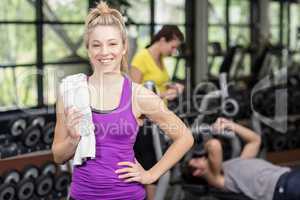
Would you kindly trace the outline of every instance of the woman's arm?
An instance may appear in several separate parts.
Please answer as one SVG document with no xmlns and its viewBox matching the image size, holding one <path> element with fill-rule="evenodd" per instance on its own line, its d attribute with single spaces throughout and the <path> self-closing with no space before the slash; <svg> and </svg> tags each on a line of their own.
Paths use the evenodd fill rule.
<svg viewBox="0 0 300 200">
<path fill-rule="evenodd" d="M 163 99 L 172 100 L 176 98 L 178 95 L 180 91 L 181 90 L 177 91 L 179 90 L 175 88 L 169 88 L 164 92 L 162 92 L 158 95 Z M 143 79 L 143 73 L 136 67 L 132 66 L 130 70 L 130 76 L 132 80 L 136 83 L 137 83 L 141 84 Z"/>
<path fill-rule="evenodd" d="M 181 159 L 186 152 L 192 147 L 194 140 L 190 131 L 185 125 L 175 114 L 168 110 L 161 98 L 156 95 L 152 92 L 144 88 L 145 87 L 138 86 L 137 94 L 135 94 L 137 99 L 137 105 L 140 113 L 146 116 L 153 122 L 159 126 L 161 130 L 170 137 L 174 141 L 160 160 L 148 171 L 151 178 L 150 182 L 154 182 L 177 162 Z"/>
<path fill-rule="evenodd" d="M 73 109 L 70 109 L 66 110 L 66 114 L 65 114 L 63 102 L 61 97 L 58 97 L 57 103 L 56 106 L 56 122 L 54 138 L 52 146 L 52 150 L 54 161 L 60 164 L 72 158 L 76 150 L 77 144 L 79 143 L 80 137 L 79 133 L 74 133 L 76 132 L 70 134 L 68 128 L 66 124 L 68 124 L 74 128 L 75 126 L 79 121 L 81 117 L 81 115 Z M 67 121 L 66 116 L 70 116 L 73 118 Z"/>
<path fill-rule="evenodd" d="M 130 76 L 133 81 L 137 83 L 142 83 L 143 77 L 143 75 L 141 71 L 137 68 L 133 66 L 132 66 L 130 70 Z"/>
</svg>

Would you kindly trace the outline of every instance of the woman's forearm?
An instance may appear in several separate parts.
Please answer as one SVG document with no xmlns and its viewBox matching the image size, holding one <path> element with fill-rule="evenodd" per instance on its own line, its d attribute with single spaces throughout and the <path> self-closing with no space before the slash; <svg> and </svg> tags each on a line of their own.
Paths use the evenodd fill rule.
<svg viewBox="0 0 300 200">
<path fill-rule="evenodd" d="M 159 97 L 163 99 L 166 97 L 167 93 L 166 90 L 165 92 L 161 92 L 159 93 Z"/>
<path fill-rule="evenodd" d="M 191 134 L 186 134 L 175 140 L 162 157 L 157 164 L 152 167 L 149 171 L 152 176 L 153 176 L 154 180 L 155 181 L 180 160 L 188 150 L 192 147 L 194 140 Z"/>
<path fill-rule="evenodd" d="M 75 153 L 77 146 L 77 144 L 76 143 L 72 141 L 72 139 L 68 137 L 69 138 L 67 138 L 59 143 L 53 145 L 52 148 L 53 157 L 55 162 L 58 163 L 63 163 L 71 158 L 72 158 Z"/>
</svg>

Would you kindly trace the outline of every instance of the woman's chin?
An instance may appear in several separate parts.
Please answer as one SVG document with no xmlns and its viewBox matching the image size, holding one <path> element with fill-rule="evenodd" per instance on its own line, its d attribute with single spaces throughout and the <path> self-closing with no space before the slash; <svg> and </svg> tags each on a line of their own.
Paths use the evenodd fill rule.
<svg viewBox="0 0 300 200">
<path fill-rule="evenodd" d="M 94 69 L 98 71 L 98 72 L 105 73 L 120 73 L 120 69 L 117 67 L 113 65 L 107 65 L 109 64 L 105 65 L 107 64 L 103 64 L 101 65 L 97 65 Z"/>
</svg>

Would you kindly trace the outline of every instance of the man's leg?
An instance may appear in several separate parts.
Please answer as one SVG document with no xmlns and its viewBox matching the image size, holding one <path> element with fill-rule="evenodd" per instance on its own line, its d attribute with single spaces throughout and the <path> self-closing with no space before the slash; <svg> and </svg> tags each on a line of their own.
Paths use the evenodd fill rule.
<svg viewBox="0 0 300 200">
<path fill-rule="evenodd" d="M 300 198 L 300 169 L 296 169 L 298 170 L 292 170 L 289 174 L 287 178 L 286 187 L 285 199 L 292 200 L 299 200 Z"/>
</svg>

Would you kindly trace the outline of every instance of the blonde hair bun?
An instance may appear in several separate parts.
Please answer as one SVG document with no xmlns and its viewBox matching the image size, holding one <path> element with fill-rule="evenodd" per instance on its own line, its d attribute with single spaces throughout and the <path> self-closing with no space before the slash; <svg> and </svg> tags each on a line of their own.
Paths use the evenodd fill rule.
<svg viewBox="0 0 300 200">
<path fill-rule="evenodd" d="M 96 9 L 98 9 L 101 15 L 102 14 L 110 14 L 111 13 L 111 9 L 109 7 L 106 2 L 102 1 L 99 3 L 98 2 Z"/>
</svg>

